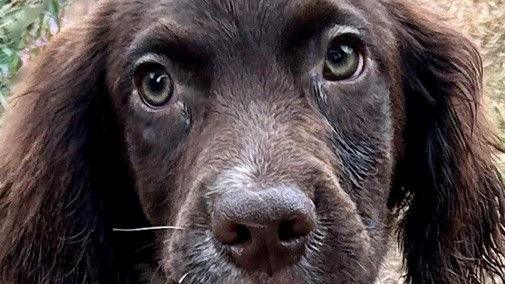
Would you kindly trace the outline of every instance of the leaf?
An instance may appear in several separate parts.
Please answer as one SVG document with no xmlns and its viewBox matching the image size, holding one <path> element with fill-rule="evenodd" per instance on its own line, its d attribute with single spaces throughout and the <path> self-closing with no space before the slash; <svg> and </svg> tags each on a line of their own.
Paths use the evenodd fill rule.
<svg viewBox="0 0 505 284">
<path fill-rule="evenodd" d="M 17 72 L 20 68 L 22 66 L 22 62 L 20 56 L 17 54 L 16 54 L 11 58 L 10 67 L 10 72 L 13 74 Z"/>
<path fill-rule="evenodd" d="M 15 52 L 7 47 L 3 47 L 1 50 L 3 54 L 4 53 L 7 56 L 12 56 L 14 53 Z"/>
<path fill-rule="evenodd" d="M 58 0 L 51 0 L 49 3 L 49 5 L 48 10 L 52 18 L 57 20 L 58 18 L 59 20 L 60 12 L 60 4 Z"/>
<path fill-rule="evenodd" d="M 6 29 L 8 37 L 10 37 L 11 41 L 10 44 L 13 45 L 22 41 L 24 35 L 26 31 L 39 17 L 41 12 L 41 5 L 30 7 L 26 7 L 14 13 L 12 20 L 7 24 Z"/>
</svg>

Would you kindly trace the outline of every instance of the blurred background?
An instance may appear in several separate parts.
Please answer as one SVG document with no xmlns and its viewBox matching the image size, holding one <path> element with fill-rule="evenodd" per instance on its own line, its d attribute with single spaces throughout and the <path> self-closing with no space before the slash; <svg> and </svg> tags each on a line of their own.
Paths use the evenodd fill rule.
<svg viewBox="0 0 505 284">
<path fill-rule="evenodd" d="M 8 107 L 6 98 L 17 74 L 23 70 L 23 66 L 33 57 L 37 55 L 49 39 L 54 35 L 65 25 L 84 16 L 96 0 L 0 0 L 0 113 Z M 485 91 L 487 95 L 486 108 L 498 128 L 500 137 L 505 146 L 505 0 L 439 0 L 435 1 L 421 0 L 404 0 L 413 1 L 442 16 L 443 20 L 472 39 L 479 47 L 482 54 L 485 71 Z M 402 271 L 397 245 L 392 244 L 390 254 L 377 282 L 381 284 L 389 284 L 402 283 L 401 279 Z"/>
</svg>

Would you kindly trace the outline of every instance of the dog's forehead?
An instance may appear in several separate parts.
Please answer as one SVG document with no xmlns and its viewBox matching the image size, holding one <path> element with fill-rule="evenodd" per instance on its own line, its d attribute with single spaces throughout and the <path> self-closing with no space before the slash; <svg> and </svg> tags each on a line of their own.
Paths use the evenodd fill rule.
<svg viewBox="0 0 505 284">
<path fill-rule="evenodd" d="M 292 16 L 306 7 L 310 7 L 317 8 L 318 4 L 343 5 L 345 1 L 341 0 L 208 0 L 204 1 L 198 0 L 160 0 L 171 3 L 166 6 L 175 9 L 171 11 L 182 15 L 189 13 L 201 19 L 213 19 L 220 22 L 225 21 L 232 21 L 238 24 L 243 24 L 270 20 L 274 19 L 281 21 Z"/>
<path fill-rule="evenodd" d="M 154 17 L 169 20 L 191 29 L 192 32 L 212 33 L 213 37 L 219 34 L 229 37 L 236 35 L 244 36 L 251 33 L 256 37 L 280 34 L 283 29 L 297 20 L 307 21 L 327 17 L 330 13 L 339 12 L 347 14 L 360 14 L 360 9 L 376 1 L 370 1 L 364 6 L 361 0 L 352 1 L 342 0 L 204 0 L 160 0 L 162 4 L 158 5 L 161 9 L 153 9 Z"/>
</svg>

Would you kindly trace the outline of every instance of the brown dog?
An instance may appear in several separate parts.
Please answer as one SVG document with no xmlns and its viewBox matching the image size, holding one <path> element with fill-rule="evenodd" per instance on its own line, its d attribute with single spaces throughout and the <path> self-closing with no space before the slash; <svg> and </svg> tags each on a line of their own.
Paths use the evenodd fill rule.
<svg viewBox="0 0 505 284">
<path fill-rule="evenodd" d="M 2 283 L 130 283 L 154 281 L 188 283 L 373 283 L 400 211 L 405 212 L 399 226 L 409 282 L 416 283 L 479 283 L 489 276 L 503 278 L 502 250 L 505 200 L 502 181 L 494 165 L 495 137 L 487 130 L 481 102 L 481 60 L 473 45 L 459 34 L 433 21 L 417 8 L 396 0 L 104 0 L 87 20 L 62 32 L 51 42 L 13 94 L 11 106 L 3 118 L 0 139 L 0 277 Z M 177 226 L 173 229 L 140 232 L 115 232 L 112 228 L 134 228 L 153 226 Z"/>
</svg>

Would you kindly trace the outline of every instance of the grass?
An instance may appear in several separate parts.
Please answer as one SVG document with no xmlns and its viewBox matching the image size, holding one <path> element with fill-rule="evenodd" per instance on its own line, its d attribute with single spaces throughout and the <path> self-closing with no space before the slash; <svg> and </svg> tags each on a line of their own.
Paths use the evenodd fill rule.
<svg viewBox="0 0 505 284">
<path fill-rule="evenodd" d="M 39 50 L 49 39 L 54 34 L 59 30 L 61 10 L 63 1 L 57 0 L 0 0 L 0 113 L 7 105 L 6 98 L 9 92 L 14 76 L 23 65 L 31 57 L 37 54 Z"/>
</svg>

